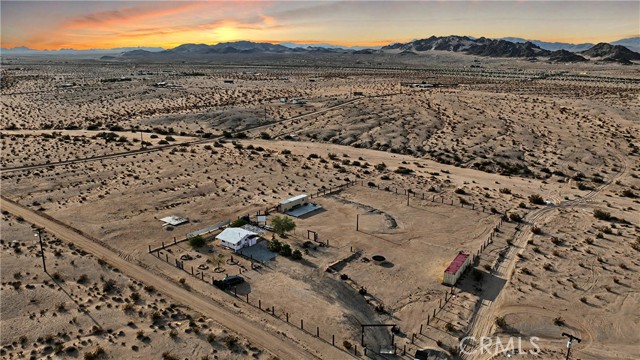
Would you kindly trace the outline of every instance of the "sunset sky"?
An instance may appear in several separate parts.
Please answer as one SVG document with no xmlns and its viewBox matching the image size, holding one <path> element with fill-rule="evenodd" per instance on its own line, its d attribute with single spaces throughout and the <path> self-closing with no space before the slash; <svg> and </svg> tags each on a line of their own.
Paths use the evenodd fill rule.
<svg viewBox="0 0 640 360">
<path fill-rule="evenodd" d="M 639 35 L 640 29 L 640 1 L 433 1 L 426 2 L 412 1 L 252 1 L 137 1 L 3 1 L 0 6 L 2 47 L 8 48 L 22 46 L 38 49 L 73 48 L 77 49 L 149 46 L 169 48 L 185 43 L 214 43 L 237 40 L 309 43 L 328 43 L 346 46 L 359 45 L 367 46 L 380 45 L 437 35 L 464 35 L 492 37 L 512 36 L 546 41 L 579 42 L 611 41 Z"/>
</svg>

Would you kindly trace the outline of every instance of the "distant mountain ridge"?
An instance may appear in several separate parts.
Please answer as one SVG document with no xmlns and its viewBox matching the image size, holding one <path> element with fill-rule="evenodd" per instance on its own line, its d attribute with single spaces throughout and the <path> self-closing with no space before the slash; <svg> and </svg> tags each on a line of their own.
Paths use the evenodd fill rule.
<svg viewBox="0 0 640 360">
<path fill-rule="evenodd" d="M 629 64 L 633 61 L 640 60 L 640 53 L 634 52 L 623 46 L 619 45 L 613 45 L 606 43 L 600 43 L 587 50 L 580 52 L 583 54 L 592 57 L 602 58 L 602 60 L 620 62 L 620 63 Z"/>
<path fill-rule="evenodd" d="M 383 47 L 382 51 L 398 50 L 402 52 L 408 51 L 419 52 L 434 50 L 461 52 L 474 55 L 493 57 L 525 57 L 548 56 L 552 53 L 530 42 L 516 43 L 499 39 L 490 39 L 482 37 L 475 39 L 465 36 L 450 35 L 452 36 L 440 37 L 432 36 L 428 38 L 415 40 L 407 43 L 398 43 Z"/>
<path fill-rule="evenodd" d="M 131 51 L 140 50 L 152 52 L 157 52 L 165 50 L 159 47 L 125 47 L 105 49 L 93 49 L 79 50 L 67 48 L 56 50 L 37 50 L 22 46 L 19 47 L 9 48 L 1 48 L 0 51 L 2 54 L 17 55 L 27 55 L 50 54 L 58 54 L 63 55 L 67 54 L 71 55 L 92 54 L 114 54 Z"/>
<path fill-rule="evenodd" d="M 414 40 L 404 43 L 396 43 L 378 48 L 355 47 L 345 48 L 328 44 L 303 44 L 283 43 L 277 44 L 265 42 L 237 41 L 220 43 L 213 45 L 188 43 L 169 49 L 145 47 L 83 50 L 63 49 L 55 51 L 40 51 L 22 47 L 1 50 L 3 54 L 102 54 L 104 60 L 116 60 L 120 58 L 136 59 L 141 58 L 160 60 L 164 58 L 177 59 L 181 57 L 193 58 L 204 57 L 217 54 L 260 54 L 264 53 L 281 54 L 327 53 L 369 55 L 382 53 L 403 56 L 416 56 L 422 53 L 435 50 L 457 52 L 479 56 L 505 58 L 548 58 L 550 62 L 583 62 L 592 58 L 599 61 L 609 61 L 630 64 L 634 61 L 640 61 L 640 54 L 618 44 L 601 43 L 594 45 L 586 43 L 582 44 L 569 44 L 572 50 L 563 48 L 569 45 L 565 43 L 552 43 L 516 38 L 490 39 L 491 38 L 453 35 L 449 36 L 432 36 L 428 38 Z M 640 44 L 640 37 L 620 39 L 617 43 Z"/>
<path fill-rule="evenodd" d="M 583 55 L 599 60 L 616 62 L 624 64 L 630 64 L 634 61 L 640 60 L 640 53 L 635 52 L 621 45 L 614 45 L 606 43 L 599 43 L 577 53 L 563 49 L 552 51 L 543 48 L 530 41 L 520 42 L 514 42 L 501 39 L 475 38 L 453 35 L 442 37 L 432 36 L 428 38 L 415 40 L 405 43 L 396 43 L 381 48 L 383 52 L 397 52 L 401 54 L 416 53 L 435 50 L 461 52 L 466 54 L 490 57 L 523 58 L 548 57 L 550 62 L 580 62 L 589 61 Z"/>
</svg>

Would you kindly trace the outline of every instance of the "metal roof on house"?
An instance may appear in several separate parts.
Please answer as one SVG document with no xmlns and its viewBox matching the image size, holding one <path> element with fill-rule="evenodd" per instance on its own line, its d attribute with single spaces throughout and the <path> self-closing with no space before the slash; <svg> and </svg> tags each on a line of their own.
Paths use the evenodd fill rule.
<svg viewBox="0 0 640 360">
<path fill-rule="evenodd" d="M 215 237 L 217 239 L 235 245 L 241 242 L 240 241 L 246 237 L 251 236 L 256 236 L 259 235 L 251 231 L 246 230 L 242 228 L 227 228 Z"/>
<path fill-rule="evenodd" d="M 466 262 L 470 255 L 462 252 L 460 252 L 456 257 L 450 264 L 445 271 L 445 273 L 454 274 L 456 274 L 458 271 L 464 264 Z"/>
<path fill-rule="evenodd" d="M 306 198 L 309 196 L 305 194 L 301 194 L 285 200 L 282 201 L 278 204 L 283 205 L 292 202 L 302 199 Z"/>
<path fill-rule="evenodd" d="M 165 225 L 170 225 L 175 226 L 188 222 L 188 219 L 173 215 L 172 216 L 164 217 L 159 220 L 165 223 Z"/>
</svg>

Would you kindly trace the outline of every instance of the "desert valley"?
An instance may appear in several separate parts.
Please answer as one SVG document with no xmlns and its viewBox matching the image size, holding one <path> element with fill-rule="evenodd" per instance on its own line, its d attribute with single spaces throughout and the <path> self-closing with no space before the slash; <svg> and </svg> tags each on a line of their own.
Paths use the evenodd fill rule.
<svg viewBox="0 0 640 360">
<path fill-rule="evenodd" d="M 523 359 L 565 359 L 567 332 L 581 339 L 573 344 L 573 359 L 638 359 L 640 355 L 640 104 L 640 53 L 604 46 L 578 54 L 546 51 L 529 45 L 512 45 L 507 55 L 478 40 L 464 51 L 456 51 L 470 40 L 453 37 L 438 41 L 426 39 L 363 52 L 319 48 L 293 51 L 247 42 L 207 48 L 185 47 L 162 53 L 136 51 L 107 55 L 2 55 L 0 132 L 2 151 L 0 166 L 2 193 L 0 359 L 341 359 L 360 358 L 499 359 L 508 355 Z M 508 339 L 516 336 L 528 341 L 520 348 L 484 353 L 479 338 Z M 460 253 L 469 261 L 452 284 L 445 284 L 445 270 Z M 224 236 L 229 230 L 246 232 L 251 246 L 234 248 Z M 293 221 L 296 227 L 278 227 L 283 218 Z M 240 284 L 227 286 L 225 280 L 240 276 Z"/>
</svg>

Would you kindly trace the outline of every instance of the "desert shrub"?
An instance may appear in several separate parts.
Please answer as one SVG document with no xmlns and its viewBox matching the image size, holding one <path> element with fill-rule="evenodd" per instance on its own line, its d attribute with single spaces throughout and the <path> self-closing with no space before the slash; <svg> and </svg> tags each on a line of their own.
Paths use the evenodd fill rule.
<svg viewBox="0 0 640 360">
<path fill-rule="evenodd" d="M 593 188 L 590 186 L 582 182 L 578 182 L 577 185 L 578 189 L 584 191 L 592 190 Z"/>
<path fill-rule="evenodd" d="M 512 221 L 517 222 L 521 222 L 522 220 L 522 216 L 520 214 L 516 213 L 512 213 L 509 215 L 509 219 Z"/>
<path fill-rule="evenodd" d="M 554 319 L 553 321 L 555 325 L 560 326 L 564 326 L 565 324 L 565 322 L 563 318 L 559 316 L 555 318 Z"/>
<path fill-rule="evenodd" d="M 165 139 L 166 141 L 171 142 L 176 141 L 174 140 L 176 139 L 171 136 L 166 136 Z"/>
<path fill-rule="evenodd" d="M 189 245 L 193 248 L 198 248 L 204 246 L 206 243 L 206 241 L 202 236 L 198 235 L 193 237 L 192 237 L 188 239 Z"/>
<path fill-rule="evenodd" d="M 134 292 L 130 294 L 130 299 L 135 302 L 138 302 L 141 298 L 140 294 L 138 292 Z"/>
<path fill-rule="evenodd" d="M 536 205 L 544 205 L 545 203 L 543 197 L 537 194 L 534 194 L 529 196 L 529 202 Z"/>
<path fill-rule="evenodd" d="M 107 293 L 114 291 L 117 288 L 115 280 L 111 279 L 107 279 L 109 280 L 104 281 L 103 286 L 103 290 L 106 294 Z"/>
<path fill-rule="evenodd" d="M 237 343 L 238 342 L 238 338 L 232 335 L 226 335 L 222 340 L 222 341 L 228 349 L 232 349 Z"/>
<path fill-rule="evenodd" d="M 299 250 L 297 249 L 292 252 L 291 257 L 294 260 L 301 260 L 302 258 L 302 252 Z"/>
<path fill-rule="evenodd" d="M 505 328 L 507 325 L 505 318 L 500 316 L 495 318 L 495 323 L 498 327 L 503 328 Z"/>
<path fill-rule="evenodd" d="M 500 188 L 499 191 L 500 193 L 505 194 L 511 194 L 511 190 L 507 188 Z"/>
<path fill-rule="evenodd" d="M 170 143 L 168 141 L 163 139 L 164 140 L 161 140 L 157 143 L 161 145 L 166 145 Z"/>
<path fill-rule="evenodd" d="M 456 330 L 455 326 L 453 324 L 449 323 L 447 323 L 445 327 L 448 332 L 455 332 Z"/>
<path fill-rule="evenodd" d="M 238 218 L 238 219 L 232 222 L 229 226 L 232 227 L 241 227 L 249 223 L 248 222 L 246 219 L 247 218 Z"/>
<path fill-rule="evenodd" d="M 102 347 L 98 346 L 95 350 L 85 353 L 83 357 L 84 359 L 85 360 L 95 360 L 100 359 L 105 357 L 106 353 L 104 349 Z"/>
<path fill-rule="evenodd" d="M 401 166 L 394 170 L 395 173 L 404 175 L 409 174 L 410 174 L 414 171 L 412 170 Z"/>
<path fill-rule="evenodd" d="M 268 133 L 264 132 L 261 132 L 260 134 L 260 138 L 264 140 L 268 140 L 272 138 L 271 137 Z"/>
<path fill-rule="evenodd" d="M 607 221 L 611 220 L 611 218 L 612 218 L 610 213 L 602 210 L 601 210 L 598 209 L 594 210 L 593 214 L 596 219 Z"/>
<path fill-rule="evenodd" d="M 374 166 L 375 169 L 379 171 L 382 171 L 386 169 L 386 164 L 384 163 L 379 163 Z"/>
<path fill-rule="evenodd" d="M 345 349 L 349 350 L 352 348 L 352 344 L 347 340 L 344 340 L 343 342 L 343 346 Z"/>
<path fill-rule="evenodd" d="M 281 152 L 281 154 L 286 155 L 290 155 L 291 153 L 292 152 L 288 149 L 283 149 Z"/>
<path fill-rule="evenodd" d="M 88 280 L 88 278 L 86 274 L 81 274 L 76 281 L 77 283 L 81 284 L 85 284 Z"/>
<path fill-rule="evenodd" d="M 637 196 L 633 191 L 629 189 L 626 189 L 622 191 L 621 196 L 626 197 L 632 198 L 636 198 Z"/>
<path fill-rule="evenodd" d="M 286 257 L 290 257 L 292 254 L 292 250 L 289 244 L 285 243 L 283 243 L 279 252 L 279 254 Z"/>
<path fill-rule="evenodd" d="M 532 232 L 532 233 L 537 235 L 542 233 L 542 229 L 537 226 L 533 226 L 531 230 Z"/>
<path fill-rule="evenodd" d="M 207 341 L 210 343 L 214 343 L 216 339 L 215 335 L 213 333 L 209 333 L 207 336 Z"/>
<path fill-rule="evenodd" d="M 164 352 L 163 354 L 162 352 L 162 360 L 178 360 L 180 359 L 176 356 L 168 352 Z"/>
<path fill-rule="evenodd" d="M 461 188 L 458 188 L 454 190 L 454 193 L 462 195 L 466 194 L 466 191 L 465 190 Z"/>
<path fill-rule="evenodd" d="M 268 247 L 269 250 L 276 253 L 279 253 L 282 247 L 282 243 L 276 239 L 274 238 L 269 242 Z"/>
</svg>

